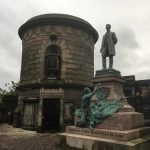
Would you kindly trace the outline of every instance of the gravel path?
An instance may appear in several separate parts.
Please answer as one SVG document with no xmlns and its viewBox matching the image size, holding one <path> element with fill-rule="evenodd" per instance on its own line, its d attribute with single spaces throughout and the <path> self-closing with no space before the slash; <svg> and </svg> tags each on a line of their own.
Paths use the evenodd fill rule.
<svg viewBox="0 0 150 150">
<path fill-rule="evenodd" d="M 37 133 L 33 131 L 29 131 L 18 128 L 13 128 L 12 126 L 5 124 L 1 124 L 0 127 L 0 150 L 62 150 L 67 148 L 64 148 L 64 143 L 58 134 L 43 134 Z"/>
</svg>

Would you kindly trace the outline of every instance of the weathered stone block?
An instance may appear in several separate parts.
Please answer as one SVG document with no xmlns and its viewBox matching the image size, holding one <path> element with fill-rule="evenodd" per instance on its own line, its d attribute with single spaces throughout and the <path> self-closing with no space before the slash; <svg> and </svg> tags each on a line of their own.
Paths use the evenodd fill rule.
<svg viewBox="0 0 150 150">
<path fill-rule="evenodd" d="M 119 113 L 115 113 L 111 116 L 104 120 L 101 124 L 97 125 L 96 124 L 96 128 L 100 129 L 104 129 L 119 130 L 127 130 L 143 126 L 144 124 L 144 118 L 143 114 L 136 112 L 117 112 Z"/>
</svg>

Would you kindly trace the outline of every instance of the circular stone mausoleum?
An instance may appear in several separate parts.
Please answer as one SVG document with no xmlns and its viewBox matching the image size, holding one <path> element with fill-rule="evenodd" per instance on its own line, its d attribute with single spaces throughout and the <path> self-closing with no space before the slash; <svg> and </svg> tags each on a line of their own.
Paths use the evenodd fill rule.
<svg viewBox="0 0 150 150">
<path fill-rule="evenodd" d="M 24 24 L 19 28 L 19 35 L 22 41 L 22 58 L 21 73 L 19 91 L 19 99 L 18 108 L 21 114 L 21 126 L 24 128 L 35 129 L 39 131 L 45 131 L 53 129 L 59 129 L 65 125 L 73 123 L 73 111 L 80 103 L 82 91 L 85 86 L 92 87 L 92 80 L 94 76 L 94 45 L 98 38 L 98 34 L 96 30 L 87 22 L 80 18 L 68 15 L 60 14 L 46 14 L 31 18 Z"/>
</svg>

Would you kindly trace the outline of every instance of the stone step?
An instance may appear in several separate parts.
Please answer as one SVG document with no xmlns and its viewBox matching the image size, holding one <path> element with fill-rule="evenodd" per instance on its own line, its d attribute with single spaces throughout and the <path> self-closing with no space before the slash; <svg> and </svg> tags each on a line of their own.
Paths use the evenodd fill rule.
<svg viewBox="0 0 150 150">
<path fill-rule="evenodd" d="M 149 134 L 150 136 L 150 127 L 144 127 L 128 130 L 121 131 L 117 130 L 98 129 L 81 128 L 80 127 L 72 126 L 68 126 L 66 129 L 66 133 L 80 135 L 90 136 L 94 137 L 105 138 L 118 140 L 123 141 L 127 141 L 141 137 Z"/>
<path fill-rule="evenodd" d="M 65 133 L 61 133 L 60 136 L 64 137 L 67 145 L 70 149 L 81 150 L 149 150 L 150 146 L 150 134 L 149 136 L 145 136 L 141 138 L 133 139 L 135 140 L 126 141 L 122 141 L 111 139 L 106 138 L 102 138 L 90 136 L 81 135 Z"/>
</svg>

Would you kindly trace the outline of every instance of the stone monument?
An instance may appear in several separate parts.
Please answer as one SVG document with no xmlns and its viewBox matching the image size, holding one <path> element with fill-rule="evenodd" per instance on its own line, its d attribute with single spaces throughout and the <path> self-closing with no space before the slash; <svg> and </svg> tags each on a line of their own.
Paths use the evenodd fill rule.
<svg viewBox="0 0 150 150">
<path fill-rule="evenodd" d="M 65 14 L 41 14 L 43 15 L 36 16 L 28 20 L 19 28 L 19 35 L 22 41 L 22 59 L 20 81 L 19 88 L 19 92 L 18 109 L 20 113 L 21 127 L 31 130 L 36 130 L 39 132 L 46 132 L 50 130 L 58 130 L 63 128 L 69 124 L 73 124 L 73 111 L 80 103 L 80 98 L 82 94 L 82 90 L 85 86 L 92 87 L 93 85 L 92 80 L 94 76 L 94 45 L 98 39 L 98 35 L 97 31 L 93 28 L 91 24 L 84 20 L 80 18 L 73 16 Z"/>
<path fill-rule="evenodd" d="M 66 136 L 66 143 L 71 147 L 79 149 L 88 150 L 149 150 L 150 142 L 150 127 L 144 127 L 144 119 L 143 114 L 136 112 L 133 107 L 129 105 L 124 95 L 123 90 L 123 85 L 125 82 L 121 76 L 120 71 L 113 69 L 113 57 L 115 54 L 115 44 L 117 43 L 117 39 L 115 33 L 110 31 L 111 25 L 107 24 L 106 29 L 107 31 L 103 38 L 101 50 L 102 56 L 102 62 L 103 66 L 102 70 L 97 70 L 93 82 L 96 88 L 92 91 L 88 91 L 88 100 L 84 104 L 83 97 L 87 97 L 87 95 L 82 97 L 82 103 L 80 108 L 74 113 L 80 116 L 79 120 L 75 121 L 76 126 L 68 126 L 66 129 L 66 133 L 62 134 Z M 94 110 L 93 114 L 94 118 L 94 125 L 89 123 L 87 124 L 84 122 L 88 122 L 89 117 L 92 110 Z M 110 61 L 109 65 L 109 69 L 106 69 L 106 57 L 109 57 Z M 98 94 L 97 89 L 101 89 L 100 94 Z M 100 84 L 101 87 L 99 88 L 96 87 Z M 106 112 L 107 116 L 103 117 Z M 118 105 L 112 105 L 113 103 Z M 96 109 L 99 112 L 95 112 Z M 99 115 L 97 118 L 97 113 Z M 100 104 L 98 107 L 98 103 Z"/>
</svg>

